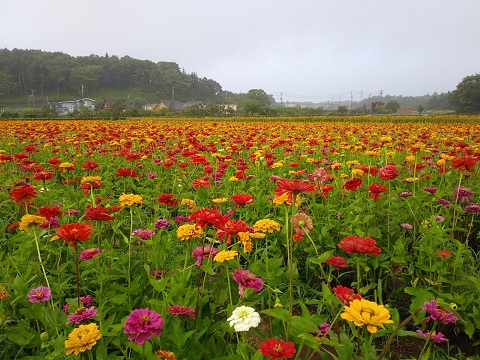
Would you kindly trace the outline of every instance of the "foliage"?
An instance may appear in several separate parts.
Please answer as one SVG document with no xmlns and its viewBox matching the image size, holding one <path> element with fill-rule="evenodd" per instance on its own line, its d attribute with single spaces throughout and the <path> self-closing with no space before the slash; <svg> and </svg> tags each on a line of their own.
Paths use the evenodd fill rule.
<svg viewBox="0 0 480 360">
<path fill-rule="evenodd" d="M 455 105 L 460 112 L 465 113 L 480 113 L 480 74 L 476 74 L 465 77 L 457 86 L 456 90 L 452 91 L 450 97 L 450 102 Z"/>
</svg>

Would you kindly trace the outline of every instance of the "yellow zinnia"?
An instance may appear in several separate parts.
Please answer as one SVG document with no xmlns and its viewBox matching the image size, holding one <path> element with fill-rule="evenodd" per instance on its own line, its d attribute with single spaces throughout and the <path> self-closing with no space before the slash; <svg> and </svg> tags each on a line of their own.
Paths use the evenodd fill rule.
<svg viewBox="0 0 480 360">
<path fill-rule="evenodd" d="M 261 231 L 259 232 L 267 233 L 267 232 L 271 233 L 275 231 L 279 231 L 280 229 L 280 224 L 277 222 L 273 220 L 269 219 L 261 219 L 263 220 L 258 220 L 254 225 L 254 231 L 257 232 Z"/>
<path fill-rule="evenodd" d="M 182 199 L 181 204 L 183 205 L 187 205 L 191 211 L 192 210 L 196 207 L 196 202 L 194 200 L 188 199 Z"/>
<path fill-rule="evenodd" d="M 124 205 L 130 206 L 136 204 L 143 204 L 143 198 L 139 195 L 131 194 L 127 194 L 123 193 L 119 198 L 119 201 L 122 206 L 126 206 Z"/>
<path fill-rule="evenodd" d="M 371 333 L 377 333 L 377 327 L 384 328 L 384 324 L 390 324 L 394 322 L 390 318 L 390 314 L 387 308 L 374 302 L 363 299 L 355 299 L 347 306 L 345 306 L 344 311 L 341 315 L 342 319 L 353 322 L 357 326 L 367 325 L 367 330 Z"/>
<path fill-rule="evenodd" d="M 228 201 L 228 199 L 224 197 L 220 197 L 222 198 L 215 198 L 211 200 L 213 202 L 218 204 L 220 203 L 224 203 Z"/>
<path fill-rule="evenodd" d="M 100 182 L 102 178 L 99 176 L 86 176 L 81 178 L 81 184 L 88 183 L 98 183 Z"/>
<path fill-rule="evenodd" d="M 45 223 L 47 220 L 45 217 L 41 216 L 27 214 L 27 215 L 22 216 L 21 221 L 19 224 L 19 229 L 22 230 L 28 230 L 31 225 L 37 225 Z"/>
<path fill-rule="evenodd" d="M 224 250 L 217 253 L 214 258 L 214 261 L 218 262 L 222 262 L 233 259 L 234 258 L 238 255 L 238 252 L 234 250 Z"/>
<path fill-rule="evenodd" d="M 203 230 L 199 225 L 195 224 L 182 224 L 177 230 L 177 237 L 181 240 L 187 240 L 191 239 L 198 238 L 203 234 Z"/>
<path fill-rule="evenodd" d="M 77 328 L 76 328 L 68 335 L 68 339 L 65 341 L 66 355 L 73 353 L 76 355 L 92 348 L 96 343 L 102 336 L 100 332 L 96 323 L 91 323 L 87 325 L 81 325 Z"/>
</svg>

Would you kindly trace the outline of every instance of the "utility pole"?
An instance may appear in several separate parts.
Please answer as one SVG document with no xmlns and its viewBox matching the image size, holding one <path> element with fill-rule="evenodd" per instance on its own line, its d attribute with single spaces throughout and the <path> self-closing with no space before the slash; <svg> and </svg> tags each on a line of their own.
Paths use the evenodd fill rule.
<svg viewBox="0 0 480 360">
<path fill-rule="evenodd" d="M 85 98 L 84 97 L 84 85 L 81 85 L 81 99 Z"/>
<path fill-rule="evenodd" d="M 383 90 L 380 90 L 380 98 L 382 99 L 383 94 Z"/>
<path fill-rule="evenodd" d="M 280 92 L 280 94 L 281 106 L 283 106 L 283 97 L 282 99 L 283 95 L 283 92 Z"/>
<path fill-rule="evenodd" d="M 351 89 L 351 103 L 350 110 L 354 109 L 353 108 L 353 92 Z"/>
<path fill-rule="evenodd" d="M 174 86 L 172 86 L 172 100 L 171 98 L 172 102 L 172 106 L 173 105 L 174 97 Z"/>
</svg>

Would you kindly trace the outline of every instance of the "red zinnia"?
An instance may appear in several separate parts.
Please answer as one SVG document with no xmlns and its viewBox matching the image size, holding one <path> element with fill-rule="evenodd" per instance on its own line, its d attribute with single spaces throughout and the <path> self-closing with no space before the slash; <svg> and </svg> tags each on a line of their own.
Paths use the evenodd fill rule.
<svg viewBox="0 0 480 360">
<path fill-rule="evenodd" d="M 398 170 L 394 164 L 389 164 L 391 163 L 387 164 L 382 168 L 379 171 L 379 175 L 382 180 L 391 180 L 395 179 L 398 175 Z"/>
<path fill-rule="evenodd" d="M 249 226 L 241 220 L 236 221 L 236 220 L 229 219 L 229 220 L 223 223 L 217 225 L 218 232 L 217 230 L 216 238 L 220 238 L 222 241 L 226 239 L 226 243 L 230 245 L 231 243 L 231 235 L 236 234 L 240 232 L 249 232 Z"/>
<path fill-rule="evenodd" d="M 178 199 L 173 199 L 174 194 L 168 194 L 164 193 L 159 196 L 158 201 L 161 204 L 165 204 L 169 206 L 174 206 L 178 203 Z"/>
<path fill-rule="evenodd" d="M 442 251 L 437 252 L 438 256 L 440 256 L 442 258 L 447 258 L 451 256 L 452 255 L 449 251 L 445 250 L 440 250 Z"/>
<path fill-rule="evenodd" d="M 461 171 L 466 171 L 473 172 L 475 167 L 475 159 L 469 156 L 460 156 L 462 157 L 452 159 L 452 168 L 457 169 L 457 168 Z"/>
<path fill-rule="evenodd" d="M 133 177 L 133 178 L 137 177 L 137 175 L 136 171 L 131 169 L 125 168 L 120 168 L 116 171 L 118 172 L 114 175 L 117 177 Z"/>
<path fill-rule="evenodd" d="M 354 300 L 361 300 L 362 298 L 359 294 L 355 294 L 353 289 L 350 289 L 341 285 L 339 285 L 332 289 L 335 294 L 340 301 L 346 305 L 348 305 Z"/>
<path fill-rule="evenodd" d="M 83 163 L 82 168 L 83 171 L 96 170 L 99 166 L 99 164 L 95 161 L 91 160 L 87 160 Z"/>
<path fill-rule="evenodd" d="M 259 347 L 261 352 L 263 356 L 271 356 L 270 360 L 285 359 L 293 357 L 296 351 L 294 347 L 294 343 L 290 342 L 286 342 L 283 340 L 279 340 L 275 338 L 271 338 L 263 342 L 261 342 Z"/>
<path fill-rule="evenodd" d="M 222 214 L 216 209 L 211 210 L 211 209 L 202 208 L 202 209 L 196 211 L 190 215 L 190 219 L 197 223 L 200 227 L 204 228 L 208 225 L 212 225 L 218 228 L 222 224 L 226 222 L 231 219 L 227 216 Z"/>
<path fill-rule="evenodd" d="M 371 198 L 377 201 L 380 199 L 380 193 L 387 191 L 388 189 L 387 187 L 379 183 L 374 183 L 369 186 L 369 198 Z"/>
<path fill-rule="evenodd" d="M 41 171 L 34 174 L 34 180 L 39 181 L 44 181 L 49 180 L 53 178 L 53 173 L 52 173 L 48 171 Z"/>
<path fill-rule="evenodd" d="M 248 194 L 237 194 L 230 197 L 236 204 L 236 206 L 250 204 L 254 202 L 253 196 Z"/>
<path fill-rule="evenodd" d="M 288 179 L 282 179 L 277 182 L 277 186 L 274 190 L 276 196 L 280 196 L 284 194 L 284 193 L 288 193 L 289 197 L 293 194 L 294 195 L 301 193 L 307 193 L 315 191 L 315 183 L 311 182 L 307 180 L 298 179 L 294 179 L 291 181 Z"/>
<path fill-rule="evenodd" d="M 28 203 L 28 200 L 32 198 L 36 198 L 37 193 L 35 188 L 31 186 L 25 186 L 27 187 L 22 187 L 13 189 L 11 190 L 10 195 L 15 203 Z"/>
<path fill-rule="evenodd" d="M 334 266 L 337 270 L 341 268 L 348 268 L 347 260 L 344 258 L 340 256 L 333 256 L 324 262 L 327 264 Z"/>
<path fill-rule="evenodd" d="M 43 206 L 45 207 L 40 207 L 38 210 L 39 215 L 40 215 L 46 218 L 47 220 L 53 217 L 60 217 L 62 214 L 61 210 L 56 206 Z"/>
<path fill-rule="evenodd" d="M 85 220 L 90 221 L 111 221 L 115 219 L 111 214 L 110 210 L 99 205 L 100 206 L 94 207 L 88 207 L 85 216 Z"/>
<path fill-rule="evenodd" d="M 357 177 L 345 181 L 345 182 L 342 186 L 343 189 L 350 191 L 354 191 L 356 190 L 362 185 L 363 181 L 361 178 L 355 178 Z"/>
<path fill-rule="evenodd" d="M 192 186 L 195 190 L 196 189 L 200 187 L 204 187 L 207 188 L 211 187 L 211 184 L 208 178 L 202 178 L 198 179 L 196 179 L 192 182 Z"/>
<path fill-rule="evenodd" d="M 375 239 L 353 236 L 348 236 L 343 238 L 338 245 L 339 248 L 345 251 L 350 254 L 355 253 L 366 253 L 371 255 L 376 256 L 382 252 L 382 249 L 377 247 Z"/>
<path fill-rule="evenodd" d="M 56 234 L 59 238 L 63 240 L 69 244 L 76 249 L 76 242 L 85 242 L 90 240 L 90 236 L 93 232 L 92 224 L 74 223 L 70 224 L 62 225 L 57 229 Z"/>
</svg>

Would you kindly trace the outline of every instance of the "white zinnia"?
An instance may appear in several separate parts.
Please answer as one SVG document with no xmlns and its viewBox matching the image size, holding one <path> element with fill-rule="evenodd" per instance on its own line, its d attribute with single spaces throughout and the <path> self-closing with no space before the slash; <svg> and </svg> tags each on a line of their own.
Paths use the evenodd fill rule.
<svg viewBox="0 0 480 360">
<path fill-rule="evenodd" d="M 252 327 L 257 327 L 261 320 L 259 313 L 255 312 L 254 308 L 246 306 L 240 306 L 235 309 L 232 313 L 231 317 L 226 320 L 229 321 L 229 325 L 234 328 L 236 332 L 243 331 L 248 331 Z"/>
</svg>

